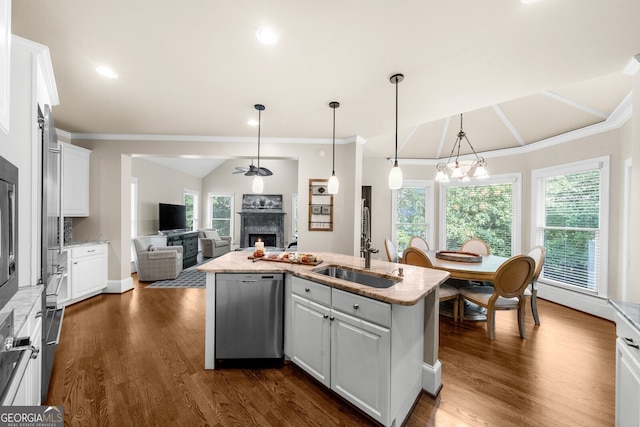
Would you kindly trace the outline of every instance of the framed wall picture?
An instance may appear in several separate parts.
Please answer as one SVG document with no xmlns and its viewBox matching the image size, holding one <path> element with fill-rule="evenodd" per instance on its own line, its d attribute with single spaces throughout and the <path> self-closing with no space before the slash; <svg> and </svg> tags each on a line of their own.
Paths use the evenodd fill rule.
<svg viewBox="0 0 640 427">
<path fill-rule="evenodd" d="M 308 231 L 333 231 L 333 195 L 328 193 L 328 179 L 309 179 L 309 212 Z"/>
</svg>

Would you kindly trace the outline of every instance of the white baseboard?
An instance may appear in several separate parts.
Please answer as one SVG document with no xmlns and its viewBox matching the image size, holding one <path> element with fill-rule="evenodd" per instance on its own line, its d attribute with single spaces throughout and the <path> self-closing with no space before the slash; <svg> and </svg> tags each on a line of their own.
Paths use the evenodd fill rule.
<svg viewBox="0 0 640 427">
<path fill-rule="evenodd" d="M 436 397 L 442 387 L 441 376 L 441 364 L 439 360 L 436 360 L 436 362 L 433 366 L 423 363 L 422 372 L 422 389 L 432 396 Z"/>
<path fill-rule="evenodd" d="M 110 280 L 107 282 L 107 286 L 103 291 L 103 293 L 115 293 L 120 294 L 128 291 L 133 289 L 133 278 L 129 277 L 121 280 Z"/>
<path fill-rule="evenodd" d="M 538 282 L 537 284 L 538 292 L 538 297 L 547 300 L 602 318 L 612 321 L 614 321 L 614 308 L 608 303 L 608 299 L 603 298 L 572 291 L 562 288 Z"/>
</svg>

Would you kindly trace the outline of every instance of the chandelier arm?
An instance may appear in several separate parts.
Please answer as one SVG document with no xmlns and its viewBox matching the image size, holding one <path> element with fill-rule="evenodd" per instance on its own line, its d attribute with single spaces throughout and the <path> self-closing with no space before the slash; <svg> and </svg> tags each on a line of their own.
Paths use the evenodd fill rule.
<svg viewBox="0 0 640 427">
<path fill-rule="evenodd" d="M 478 156 L 478 155 L 474 148 L 466 136 L 465 134 L 465 139 L 469 145 L 471 149 L 477 160 L 479 160 L 480 156 Z"/>
</svg>

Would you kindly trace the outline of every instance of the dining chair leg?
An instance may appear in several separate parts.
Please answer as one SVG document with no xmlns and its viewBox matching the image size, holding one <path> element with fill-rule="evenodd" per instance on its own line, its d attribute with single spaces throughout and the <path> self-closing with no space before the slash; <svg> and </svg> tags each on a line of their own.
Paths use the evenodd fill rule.
<svg viewBox="0 0 640 427">
<path fill-rule="evenodd" d="M 494 340 L 495 330 L 495 308 L 493 307 L 488 307 L 487 310 L 487 335 L 488 339 L 492 341 Z"/>
<path fill-rule="evenodd" d="M 460 298 L 458 294 L 454 300 L 453 298 L 453 312 L 454 322 L 456 322 L 458 321 L 459 313 L 459 302 Z"/>
<path fill-rule="evenodd" d="M 525 339 L 525 317 L 526 299 L 522 296 L 519 297 L 518 314 L 518 323 L 520 335 L 521 339 Z"/>
<path fill-rule="evenodd" d="M 539 326 L 540 324 L 539 317 L 537 309 L 537 289 L 533 288 L 531 291 L 531 308 L 535 324 Z"/>
</svg>

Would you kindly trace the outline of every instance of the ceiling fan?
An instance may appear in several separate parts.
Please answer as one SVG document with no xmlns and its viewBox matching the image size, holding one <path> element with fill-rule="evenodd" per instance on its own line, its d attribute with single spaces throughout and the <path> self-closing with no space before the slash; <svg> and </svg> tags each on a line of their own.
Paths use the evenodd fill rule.
<svg viewBox="0 0 640 427">
<path fill-rule="evenodd" d="M 231 173 L 237 174 L 242 173 L 246 176 L 270 176 L 274 174 L 268 169 L 264 167 L 260 167 L 260 135 L 261 113 L 265 108 L 265 106 L 261 104 L 257 104 L 253 107 L 258 111 L 259 115 L 258 126 L 258 151 L 257 162 L 258 166 L 254 166 L 252 158 L 251 164 L 247 167 L 238 166 L 234 168 L 237 170 Z"/>
<path fill-rule="evenodd" d="M 264 167 L 259 168 L 253 164 L 253 159 L 251 163 L 248 167 L 240 166 L 236 166 L 233 174 L 237 174 L 242 173 L 246 176 L 253 176 L 257 175 L 264 176 L 270 176 L 274 174 L 268 169 Z"/>
</svg>

